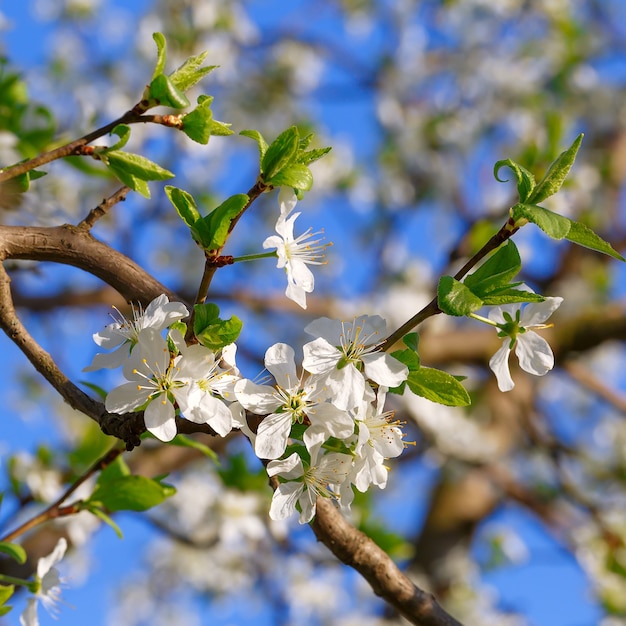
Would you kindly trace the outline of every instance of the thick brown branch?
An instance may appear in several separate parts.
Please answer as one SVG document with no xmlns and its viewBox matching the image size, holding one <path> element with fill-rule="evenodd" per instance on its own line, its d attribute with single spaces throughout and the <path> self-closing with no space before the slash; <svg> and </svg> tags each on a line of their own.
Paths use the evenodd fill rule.
<svg viewBox="0 0 626 626">
<path fill-rule="evenodd" d="M 83 229 L 69 225 L 54 227 L 0 226 L 0 260 L 13 259 L 23 259 L 55 262 L 74 266 L 96 276 L 117 290 L 128 301 L 148 303 L 157 296 L 163 293 L 176 300 L 176 295 L 127 257 L 104 243 L 97 240 Z"/>
<path fill-rule="evenodd" d="M 410 622 L 422 626 L 461 626 L 459 622 L 443 610 L 432 595 L 416 587 L 399 569 L 388 555 L 363 533 L 350 525 L 329 499 L 319 497 L 317 501 L 316 516 L 312 524 L 316 537 L 329 548 L 338 559 L 357 570 L 369 583 L 376 594 L 393 606 Z"/>
</svg>

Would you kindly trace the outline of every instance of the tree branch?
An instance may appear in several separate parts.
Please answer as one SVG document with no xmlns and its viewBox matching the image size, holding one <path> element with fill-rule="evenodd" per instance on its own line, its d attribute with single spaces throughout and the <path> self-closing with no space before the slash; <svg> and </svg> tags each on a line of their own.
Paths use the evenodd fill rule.
<svg viewBox="0 0 626 626">
<path fill-rule="evenodd" d="M 431 594 L 419 589 L 402 573 L 389 556 L 368 537 L 363 533 L 350 525 L 328 498 L 317 498 L 316 515 L 311 525 L 316 537 L 330 549 L 337 558 L 357 571 L 368 581 L 375 593 L 395 608 L 410 622 L 422 626 L 462 626 L 459 622 L 445 611 Z"/>
</svg>

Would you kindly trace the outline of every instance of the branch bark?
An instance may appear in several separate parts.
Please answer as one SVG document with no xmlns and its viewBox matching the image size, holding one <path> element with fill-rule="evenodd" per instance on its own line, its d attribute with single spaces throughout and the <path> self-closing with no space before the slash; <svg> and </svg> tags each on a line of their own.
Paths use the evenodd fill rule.
<svg viewBox="0 0 626 626">
<path fill-rule="evenodd" d="M 433 595 L 424 591 L 416 586 L 402 573 L 389 556 L 368 537 L 350 524 L 340 513 L 329 499 L 320 497 L 317 501 L 315 518 L 312 523 L 312 528 L 317 538 L 329 548 L 337 558 L 357 571 L 368 581 L 375 593 L 395 608 L 410 622 L 422 626 L 461 626 L 460 622 L 446 612 L 437 602 Z"/>
</svg>

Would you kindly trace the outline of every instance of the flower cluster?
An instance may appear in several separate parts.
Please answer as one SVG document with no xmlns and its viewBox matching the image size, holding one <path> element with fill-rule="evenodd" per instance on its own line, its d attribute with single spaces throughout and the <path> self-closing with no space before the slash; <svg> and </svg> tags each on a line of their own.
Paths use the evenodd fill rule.
<svg viewBox="0 0 626 626">
<path fill-rule="evenodd" d="M 256 434 L 249 433 L 254 442 L 255 452 L 261 458 L 270 460 L 267 466 L 268 474 L 279 479 L 271 504 L 270 517 L 276 520 L 284 519 L 299 510 L 301 523 L 308 523 L 315 514 L 317 496 L 332 497 L 347 511 L 353 498 L 353 486 L 363 493 L 372 484 L 384 489 L 387 479 L 386 459 L 398 456 L 404 448 L 402 430 L 391 414 L 383 411 L 387 388 L 399 386 L 408 376 L 408 367 L 377 348 L 384 337 L 385 321 L 377 316 L 361 316 L 348 323 L 321 318 L 308 325 L 305 331 L 316 338 L 303 346 L 302 372 L 298 374 L 295 363 L 295 352 L 289 345 L 279 343 L 267 349 L 264 366 L 275 379 L 275 385 L 258 384 L 246 379 L 239 380 L 234 387 L 236 399 L 249 412 L 268 416 L 261 421 Z"/>
<path fill-rule="evenodd" d="M 182 415 L 194 423 L 209 425 L 218 435 L 226 436 L 238 422 L 232 416 L 238 414 L 228 398 L 234 399 L 232 391 L 235 382 L 240 378 L 235 363 L 235 344 L 224 347 L 218 354 L 200 344 L 187 346 L 179 329 L 171 326 L 188 315 L 188 309 L 181 303 L 171 302 L 163 294 L 150 303 L 145 312 L 134 310 L 134 321 L 118 320 L 93 337 L 99 346 L 115 349 L 112 353 L 97 354 L 88 370 L 123 365 L 123 373 L 127 382 L 113 389 L 106 397 L 105 406 L 108 411 L 121 414 L 132 411 L 143 410 L 147 430 L 162 441 L 171 441 L 177 435 L 176 414 Z M 167 329 L 168 333 L 165 339 L 162 332 Z"/>
<path fill-rule="evenodd" d="M 96 343 L 114 349 L 113 353 L 96 355 L 89 370 L 122 362 L 126 382 L 111 390 L 105 401 L 106 410 L 117 413 L 143 410 L 146 428 L 161 441 L 170 441 L 177 434 L 176 415 L 183 416 L 194 423 L 207 424 L 218 434 L 224 436 L 236 426 L 250 437 L 258 458 L 269 460 L 267 473 L 278 478 L 279 483 L 273 497 L 270 514 L 273 519 L 280 521 L 299 509 L 301 523 L 309 522 L 315 513 L 315 503 L 318 496 L 333 497 L 346 511 L 353 498 L 352 486 L 363 492 L 372 484 L 384 489 L 387 481 L 386 459 L 398 456 L 404 448 L 402 432 L 392 413 L 383 411 L 387 389 L 401 385 L 408 377 L 408 367 L 378 348 L 385 336 L 385 321 L 377 316 L 361 316 L 348 323 L 322 318 L 311 323 L 304 330 L 315 338 L 303 347 L 304 357 L 300 373 L 296 367 L 294 349 L 282 342 L 271 346 L 265 354 L 265 367 L 274 379 L 274 384 L 261 384 L 241 377 L 235 363 L 235 344 L 228 345 L 217 354 L 201 344 L 187 346 L 178 326 L 188 310 L 182 303 L 170 303 L 166 296 L 160 296 L 149 305 L 144 313 L 135 311 L 134 321 L 119 320 L 94 336 Z M 244 409 L 263 417 L 256 432 L 252 432 L 243 416 Z"/>
</svg>

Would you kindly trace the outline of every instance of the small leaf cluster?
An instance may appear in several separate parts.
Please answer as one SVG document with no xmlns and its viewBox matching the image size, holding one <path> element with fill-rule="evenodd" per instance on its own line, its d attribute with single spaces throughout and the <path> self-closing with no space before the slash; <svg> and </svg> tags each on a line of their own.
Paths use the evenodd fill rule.
<svg viewBox="0 0 626 626">
<path fill-rule="evenodd" d="M 499 160 L 494 167 L 494 177 L 500 182 L 507 182 L 499 177 L 500 170 L 504 167 L 510 168 L 516 178 L 519 200 L 510 210 L 510 215 L 515 227 L 520 227 L 531 221 L 550 237 L 557 240 L 566 239 L 577 244 L 608 255 L 622 261 L 626 260 L 614 248 L 585 225 L 549 210 L 539 204 L 560 190 L 574 162 L 584 135 L 580 134 L 569 148 L 560 154 L 552 164 L 540 182 L 536 183 L 535 178 L 531 172 L 511 159 Z"/>
<path fill-rule="evenodd" d="M 466 316 L 487 305 L 489 306 L 525 302 L 539 302 L 544 300 L 543 296 L 523 289 L 516 289 L 523 283 L 510 281 L 521 271 L 521 260 L 517 247 L 510 239 L 506 244 L 502 246 L 484 263 L 473 273 L 467 276 L 463 282 L 458 280 L 451 276 L 443 276 L 440 280 L 438 286 L 438 305 L 441 311 L 448 315 L 455 316 Z"/>
<path fill-rule="evenodd" d="M 235 194 L 204 216 L 200 214 L 195 200 L 190 193 L 176 187 L 168 185 L 165 189 L 166 194 L 170 201 L 176 209 L 180 217 L 190 229 L 192 237 L 201 248 L 207 252 L 219 251 L 225 244 L 231 229 L 232 222 L 240 215 L 250 202 L 249 196 L 245 194 Z"/>
<path fill-rule="evenodd" d="M 314 135 L 310 133 L 301 138 L 297 126 L 292 126 L 284 131 L 269 145 L 260 132 L 253 130 L 243 130 L 240 134 L 256 141 L 259 149 L 260 159 L 260 179 L 265 186 L 272 187 L 287 186 L 293 188 L 300 199 L 303 192 L 310 190 L 313 183 L 313 176 L 308 166 L 329 152 L 331 147 L 307 150 Z"/>
</svg>

